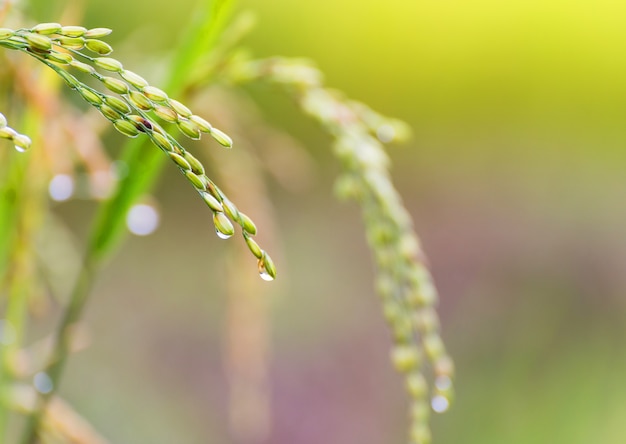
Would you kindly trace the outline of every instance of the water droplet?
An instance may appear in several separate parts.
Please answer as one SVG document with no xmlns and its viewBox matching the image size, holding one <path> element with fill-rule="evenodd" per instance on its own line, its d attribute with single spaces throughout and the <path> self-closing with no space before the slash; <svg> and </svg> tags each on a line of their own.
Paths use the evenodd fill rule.
<svg viewBox="0 0 626 444">
<path fill-rule="evenodd" d="M 27 136 L 22 134 L 17 134 L 17 133 L 11 136 L 14 143 L 15 149 L 19 152 L 24 152 L 30 147 L 32 143 L 31 139 Z"/>
<path fill-rule="evenodd" d="M 128 229 L 134 234 L 142 236 L 149 235 L 155 231 L 159 224 L 159 215 L 157 211 L 153 206 L 145 204 L 140 204 L 132 206 L 127 215 L 126 221 Z"/>
<path fill-rule="evenodd" d="M 259 274 L 262 279 L 266 281 L 272 281 L 275 279 L 269 273 L 266 268 L 265 265 L 264 261 L 262 259 L 258 261 L 258 266 Z"/>
<path fill-rule="evenodd" d="M 68 199 L 73 195 L 74 189 L 74 181 L 72 177 L 68 175 L 64 174 L 58 174 L 53 177 L 49 184 L 48 190 L 50 195 L 53 200 L 58 201 L 64 201 Z"/>
<path fill-rule="evenodd" d="M 50 393 L 54 389 L 53 383 L 51 379 L 47 373 L 43 372 L 39 372 L 33 376 L 33 384 L 36 390 L 41 393 L 44 394 Z"/>
<path fill-rule="evenodd" d="M 214 212 L 213 219 L 217 235 L 222 239 L 227 239 L 231 237 L 235 232 L 234 227 L 232 223 L 224 213 L 220 212 Z"/>
<path fill-rule="evenodd" d="M 260 270 L 259 274 L 262 279 L 266 281 L 272 281 L 275 279 L 265 270 L 261 271 Z"/>
<path fill-rule="evenodd" d="M 5 345 L 10 345 L 15 341 L 16 337 L 16 333 L 15 329 L 9 321 L 0 318 L 0 344 Z"/>
<path fill-rule="evenodd" d="M 442 413 L 448 410 L 450 404 L 448 399 L 442 395 L 437 395 L 433 397 L 431 401 L 431 405 L 433 410 L 438 413 Z"/>
<path fill-rule="evenodd" d="M 216 229 L 216 233 L 219 238 L 224 239 L 228 239 L 232 237 L 232 234 L 227 234 L 223 233 Z"/>
</svg>

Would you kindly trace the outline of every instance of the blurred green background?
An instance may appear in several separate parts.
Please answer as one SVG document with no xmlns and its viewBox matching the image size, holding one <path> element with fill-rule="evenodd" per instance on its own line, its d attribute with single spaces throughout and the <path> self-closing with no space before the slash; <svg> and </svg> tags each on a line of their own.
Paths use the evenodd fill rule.
<svg viewBox="0 0 626 444">
<path fill-rule="evenodd" d="M 334 1 L 241 0 L 238 9 L 254 11 L 259 23 L 244 43 L 256 56 L 302 56 L 314 59 L 326 75 L 327 83 L 381 112 L 406 120 L 414 130 L 414 139 L 404 146 L 391 148 L 394 180 L 415 220 L 440 291 L 443 335 L 457 364 L 457 399 L 451 411 L 433 419 L 435 443 L 622 443 L 626 441 L 626 355 L 623 351 L 626 314 L 626 173 L 626 41 L 626 3 L 604 0 L 447 1 L 389 0 L 384 2 Z M 268 122 L 295 137 L 312 157 L 312 181 L 292 191 L 269 182 L 279 245 L 279 279 L 273 284 L 258 282 L 270 306 L 271 350 L 269 356 L 270 432 L 258 442 L 280 444 L 356 443 L 369 444 L 404 442 L 407 424 L 403 385 L 387 360 L 390 340 L 373 287 L 373 269 L 356 206 L 335 201 L 331 184 L 339 168 L 331 155 L 330 141 L 276 89 L 255 86 L 247 89 Z M 228 301 L 224 271 L 236 242 L 222 242 L 214 236 L 209 214 L 174 168 L 167 168 L 156 192 L 163 223 L 153 237 L 131 238 L 103 273 L 87 310 L 93 344 L 71 359 L 61 393 L 113 443 L 145 444 L 237 442 L 228 429 L 229 378 L 225 358 Z M 117 57 L 156 83 L 160 74 L 141 69 L 143 64 L 168 54 L 189 23 L 194 0 L 135 2 L 114 0 L 85 3 L 85 27 L 110 26 Z M 74 201 L 57 205 L 57 213 L 81 234 L 94 206 Z M 30 7 L 35 21 L 56 21 L 64 3 L 39 0 Z M 239 273 L 256 274 L 252 259 Z"/>
</svg>

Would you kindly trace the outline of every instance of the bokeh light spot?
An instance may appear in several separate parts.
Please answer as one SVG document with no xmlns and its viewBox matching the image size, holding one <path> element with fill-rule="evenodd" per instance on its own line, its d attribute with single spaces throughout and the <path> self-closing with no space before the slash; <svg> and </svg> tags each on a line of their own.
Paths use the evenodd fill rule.
<svg viewBox="0 0 626 444">
<path fill-rule="evenodd" d="M 69 199 L 73 195 L 74 191 L 74 181 L 72 177 L 68 175 L 64 174 L 58 174 L 53 177 L 49 184 L 48 190 L 51 198 L 56 201 L 64 201 Z"/>
<path fill-rule="evenodd" d="M 43 372 L 39 372 L 33 376 L 33 385 L 37 391 L 43 394 L 50 393 L 53 389 L 53 383 L 51 379 L 47 373 Z"/>
<path fill-rule="evenodd" d="M 145 204 L 137 204 L 132 207 L 128 213 L 126 220 L 129 231 L 136 235 L 145 236 L 154 232 L 157 228 L 159 224 L 159 215 L 156 209 L 152 206 Z"/>
<path fill-rule="evenodd" d="M 441 395 L 437 395 L 432 398 L 431 405 L 433 410 L 438 413 L 442 413 L 448 410 L 449 406 L 449 402 L 447 398 Z"/>
</svg>

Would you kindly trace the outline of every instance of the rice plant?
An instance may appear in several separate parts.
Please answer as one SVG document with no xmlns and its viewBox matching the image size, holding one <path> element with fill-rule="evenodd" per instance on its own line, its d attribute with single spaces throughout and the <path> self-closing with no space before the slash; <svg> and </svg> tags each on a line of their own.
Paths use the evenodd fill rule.
<svg viewBox="0 0 626 444">
<path fill-rule="evenodd" d="M 124 236 L 127 218 L 138 201 L 153 185 L 168 158 L 212 211 L 213 229 L 222 240 L 234 236 L 237 225 L 247 249 L 254 256 L 260 277 L 270 282 L 277 277 L 277 268 L 267 251 L 254 239 L 258 227 L 209 176 L 204 164 L 186 148 L 186 140 L 209 136 L 222 147 L 237 149 L 237 142 L 184 104 L 189 95 L 206 84 L 210 76 L 217 76 L 237 87 L 256 81 L 276 85 L 294 99 L 301 112 L 317 121 L 334 140 L 334 152 L 343 171 L 336 184 L 338 197 L 354 199 L 362 209 L 366 235 L 377 269 L 376 286 L 382 300 L 382 310 L 392 332 L 394 344 L 390 354 L 394 367 L 404 375 L 411 402 L 409 442 L 416 444 L 432 442 L 428 422 L 431 409 L 439 413 L 447 410 L 452 399 L 453 366 L 439 333 L 439 320 L 435 309 L 437 294 L 410 216 L 391 181 L 384 143 L 404 141 L 411 132 L 403 122 L 386 117 L 324 85 L 321 72 L 308 60 L 282 58 L 259 59 L 239 53 L 236 46 L 247 29 L 245 20 L 229 20 L 232 4 L 227 1 L 219 1 L 202 9 L 202 16 L 181 47 L 163 88 L 151 84 L 141 75 L 125 68 L 123 61 L 112 57 L 113 48 L 106 40 L 112 29 L 64 25 L 54 22 L 12 28 L 0 26 L 0 44 L 15 80 L 24 75 L 22 65 L 35 70 L 36 82 L 53 84 L 58 79 L 99 114 L 101 119 L 127 138 L 122 157 L 127 172 L 114 178 L 107 191 L 92 196 L 98 203 L 96 217 L 91 227 L 75 283 L 43 363 L 25 372 L 36 374 L 33 384 L 26 383 L 16 362 L 23 353 L 33 283 L 29 278 L 35 265 L 34 236 L 43 226 L 47 211 L 49 165 L 35 154 L 54 149 L 54 131 L 46 129 L 63 126 L 40 102 L 51 101 L 62 108 L 59 94 L 25 80 L 32 91 L 22 115 L 9 109 L 0 114 L 0 137 L 15 147 L 17 153 L 3 152 L 0 209 L 0 268 L 6 293 L 0 372 L 0 387 L 3 403 L 0 408 L 0 436 L 6 436 L 10 409 L 27 417 L 20 440 L 24 444 L 60 439 L 64 442 L 101 442 L 102 438 L 86 424 L 77 438 L 72 436 L 71 424 L 84 421 L 56 395 L 66 363 L 80 336 L 77 328 L 95 279 Z M 53 177 L 60 184 L 72 185 L 71 175 Z M 221 177 L 236 188 L 239 177 Z M 35 69 L 22 61 L 30 57 L 39 63 Z M 115 161 L 105 160 L 96 167 L 111 167 Z M 20 116 L 15 123 L 4 116 Z"/>
</svg>

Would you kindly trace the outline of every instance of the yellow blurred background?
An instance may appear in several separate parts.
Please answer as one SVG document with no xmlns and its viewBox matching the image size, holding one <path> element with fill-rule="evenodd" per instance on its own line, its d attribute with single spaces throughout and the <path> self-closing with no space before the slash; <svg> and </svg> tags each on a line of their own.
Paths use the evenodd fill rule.
<svg viewBox="0 0 626 444">
<path fill-rule="evenodd" d="M 626 3 L 615 1 L 458 1 L 388 0 L 384 2 L 334 1 L 241 0 L 237 9 L 253 11 L 258 24 L 243 43 L 255 56 L 301 56 L 314 59 L 325 74 L 328 85 L 410 124 L 415 135 L 407 145 L 390 148 L 394 178 L 421 236 L 440 292 L 443 336 L 457 365 L 456 400 L 452 410 L 433 419 L 435 444 L 625 443 L 626 400 L 624 339 L 626 320 L 626 56 Z M 168 167 L 155 194 L 163 221 L 154 236 L 130 238 L 100 278 L 86 314 L 92 330 L 90 348 L 72 357 L 60 392 L 112 442 L 134 444 L 212 443 L 335 444 L 404 443 L 407 423 L 403 383 L 388 363 L 390 340 L 373 287 L 373 268 L 356 206 L 335 201 L 331 184 L 339 169 L 331 153 L 329 138 L 303 116 L 278 89 L 253 86 L 246 88 L 267 123 L 288 133 L 309 155 L 310 180 L 290 189 L 268 181 L 279 248 L 279 279 L 272 285 L 259 280 L 258 295 L 266 299 L 270 340 L 260 416 L 270 427 L 255 437 L 233 435 L 228 350 L 229 297 L 225 271 L 236 244 L 215 238 L 208 213 L 174 169 Z M 110 39 L 118 58 L 155 83 L 159 74 L 142 68 L 169 53 L 189 23 L 194 0 L 85 2 L 83 26 L 115 29 Z M 93 211 L 91 203 L 73 201 L 57 205 L 56 212 L 80 235 Z M 65 2 L 32 1 L 29 12 L 35 21 L 55 21 Z M 220 117 L 219 100 L 202 105 Z M 239 273 L 256 274 L 253 261 Z"/>
</svg>

